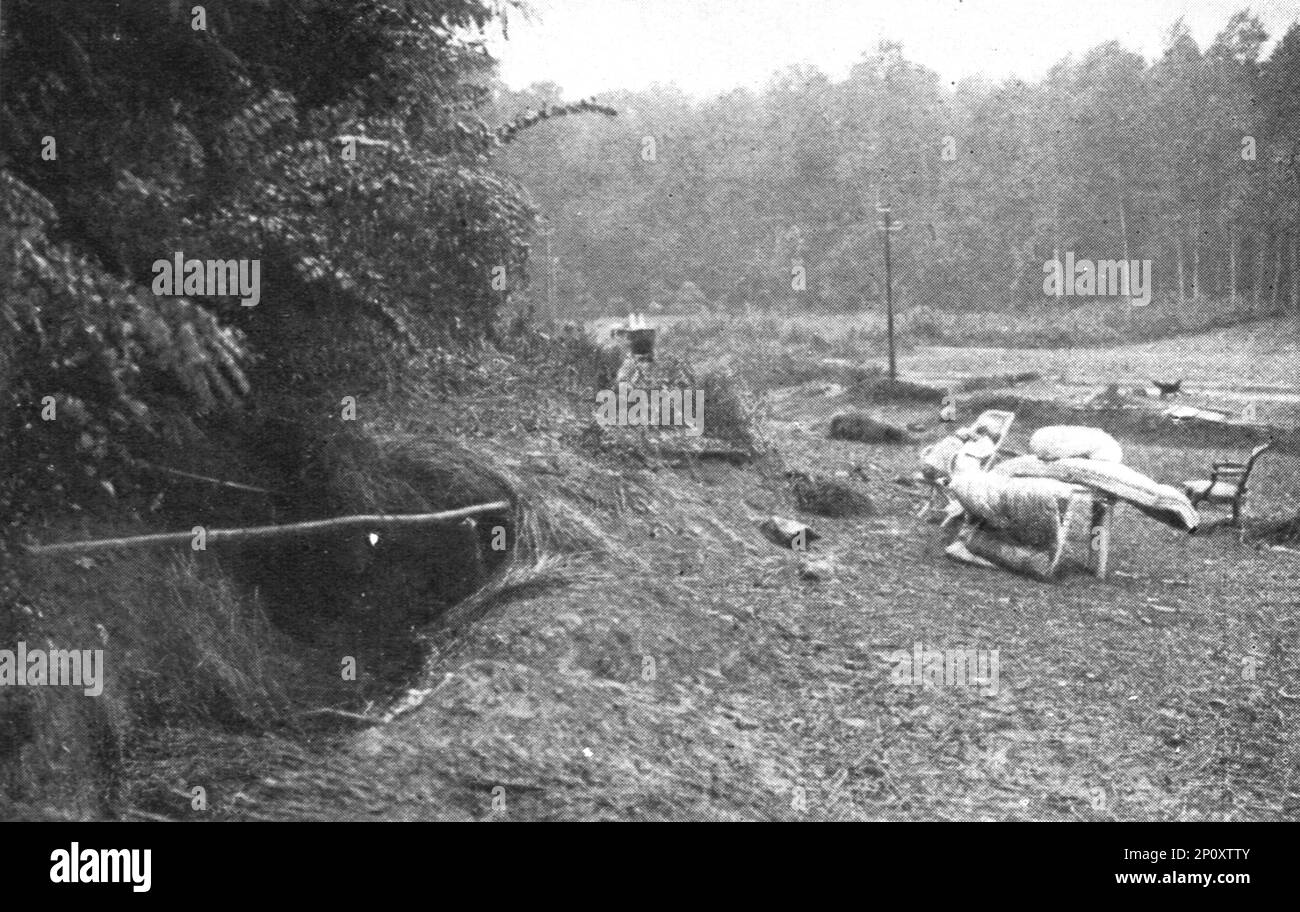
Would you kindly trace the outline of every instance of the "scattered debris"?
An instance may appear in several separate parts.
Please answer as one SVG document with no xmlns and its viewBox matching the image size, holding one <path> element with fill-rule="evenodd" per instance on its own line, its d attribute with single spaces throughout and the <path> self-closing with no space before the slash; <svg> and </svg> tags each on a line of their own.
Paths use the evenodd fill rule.
<svg viewBox="0 0 1300 912">
<path fill-rule="evenodd" d="M 830 579 L 833 575 L 833 565 L 826 558 L 818 558 L 814 559 L 807 559 L 801 562 L 799 568 L 799 576 L 801 580 L 812 582 L 818 582 Z"/>
<path fill-rule="evenodd" d="M 1176 422 L 1195 420 L 1206 421 L 1218 423 L 1226 422 L 1230 417 L 1228 413 L 1195 407 L 1187 405 L 1169 407 L 1163 414 Z"/>
<path fill-rule="evenodd" d="M 808 545 L 822 537 L 809 527 L 799 522 L 773 515 L 759 525 L 760 530 L 767 539 L 776 545 L 794 550 L 805 550 Z"/>
<path fill-rule="evenodd" d="M 1105 410 L 1114 409 L 1121 409 L 1129 407 L 1129 403 L 1117 384 L 1112 382 L 1101 392 L 1092 397 L 1088 404 L 1093 408 Z"/>
</svg>

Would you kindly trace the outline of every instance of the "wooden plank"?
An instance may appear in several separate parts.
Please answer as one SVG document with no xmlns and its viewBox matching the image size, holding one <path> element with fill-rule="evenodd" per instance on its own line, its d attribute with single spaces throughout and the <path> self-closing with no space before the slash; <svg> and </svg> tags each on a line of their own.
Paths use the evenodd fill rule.
<svg viewBox="0 0 1300 912">
<path fill-rule="evenodd" d="M 433 524 L 454 521 L 485 513 L 503 512 L 512 508 L 509 501 L 498 501 L 490 503 L 435 513 L 420 514 L 357 515 L 289 524 L 242 528 L 204 530 L 207 543 L 238 542 L 307 535 L 353 528 L 374 529 Z M 194 538 L 193 530 L 117 538 L 25 546 L 24 551 L 33 555 L 76 553 L 189 542 Z"/>
</svg>

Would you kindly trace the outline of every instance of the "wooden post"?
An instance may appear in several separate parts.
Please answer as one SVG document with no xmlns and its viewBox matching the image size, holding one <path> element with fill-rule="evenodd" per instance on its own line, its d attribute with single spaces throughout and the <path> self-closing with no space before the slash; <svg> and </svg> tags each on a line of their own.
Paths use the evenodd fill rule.
<svg viewBox="0 0 1300 912">
<path fill-rule="evenodd" d="M 884 233 L 884 251 L 886 278 L 885 289 L 886 293 L 889 379 L 892 382 L 897 380 L 896 352 L 895 344 L 894 315 L 892 301 L 892 275 L 890 237 L 892 232 L 902 226 L 892 222 L 891 204 L 878 205 L 877 210 L 883 217 L 883 221 L 876 226 Z"/>
<path fill-rule="evenodd" d="M 209 543 L 238 542 L 307 535 L 353 528 L 371 529 L 389 527 L 414 526 L 449 522 L 485 513 L 503 512 L 512 508 L 508 500 L 429 514 L 357 515 L 289 524 L 230 529 L 204 530 L 205 541 Z M 191 531 L 106 539 L 25 546 L 25 552 L 35 555 L 88 552 L 164 544 L 179 544 L 191 541 L 195 534 Z"/>
<path fill-rule="evenodd" d="M 1108 554 L 1111 529 L 1111 521 L 1114 510 L 1114 502 L 1112 498 L 1094 495 L 1091 513 L 1090 536 L 1090 547 L 1095 551 L 1095 575 L 1102 580 L 1106 578 L 1108 566 Z"/>
</svg>

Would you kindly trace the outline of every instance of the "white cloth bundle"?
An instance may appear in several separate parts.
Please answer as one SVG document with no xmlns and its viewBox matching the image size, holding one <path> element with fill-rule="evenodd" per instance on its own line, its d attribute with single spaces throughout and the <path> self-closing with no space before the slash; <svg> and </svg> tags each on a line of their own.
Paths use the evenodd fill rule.
<svg viewBox="0 0 1300 912">
<path fill-rule="evenodd" d="M 1029 442 L 1030 452 L 1044 460 L 1054 460 L 1064 458 L 1080 458 L 1115 463 L 1122 463 L 1122 450 L 1117 440 L 1105 431 L 1093 427 L 1061 425 L 1041 428 L 1032 435 Z"/>
<path fill-rule="evenodd" d="M 1059 480 L 1037 477 L 1012 477 L 989 472 L 969 471 L 955 473 L 949 486 L 950 491 L 969 514 L 984 520 L 993 527 L 1007 533 L 1016 540 L 1031 547 L 1051 549 L 1055 547 L 1059 539 L 1061 519 L 1060 505 L 1068 501 L 1072 491 L 1071 485 Z"/>
</svg>

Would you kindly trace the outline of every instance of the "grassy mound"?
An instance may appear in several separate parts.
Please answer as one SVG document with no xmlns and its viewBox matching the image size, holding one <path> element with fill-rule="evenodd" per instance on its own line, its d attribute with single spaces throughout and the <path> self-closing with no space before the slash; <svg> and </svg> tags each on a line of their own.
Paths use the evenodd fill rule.
<svg viewBox="0 0 1300 912">
<path fill-rule="evenodd" d="M 861 403 L 940 404 L 945 394 L 942 390 L 905 380 L 889 379 L 884 372 L 876 368 L 855 368 L 848 373 L 846 385 L 846 396 L 852 401 Z"/>
<path fill-rule="evenodd" d="M 904 430 L 880 421 L 862 412 L 851 412 L 834 416 L 831 422 L 828 436 L 832 439 L 874 444 L 907 444 L 912 442 L 911 438 Z"/>
<path fill-rule="evenodd" d="M 827 517 L 836 518 L 873 515 L 876 511 L 874 502 L 867 493 L 848 481 L 794 472 L 788 473 L 796 503 L 801 511 Z"/>
<path fill-rule="evenodd" d="M 625 533 L 632 517 L 672 500 L 685 528 L 709 528 L 735 546 L 739 519 L 724 525 L 686 484 L 657 492 L 655 477 L 575 450 L 569 443 L 589 420 L 596 383 L 609 383 L 616 362 L 608 350 L 568 338 L 521 357 L 501 350 L 468 359 L 464 386 L 454 398 L 442 386 L 412 384 L 378 398 L 358 397 L 358 422 L 342 422 L 332 403 L 271 402 L 227 425 L 196 428 L 187 445 L 149 454 L 172 469 L 264 487 L 270 494 L 223 488 L 175 475 L 142 476 L 139 495 L 95 516 L 69 516 L 29 531 L 36 541 L 79 540 L 163 531 L 282 523 L 354 513 L 427 512 L 498 500 L 511 502 L 511 510 L 470 523 L 372 535 L 353 531 L 257 544 L 120 551 L 88 556 L 20 556 L 16 563 L 22 598 L 31 611 L 0 612 L 0 618 L 26 619 L 11 639 L 106 650 L 103 699 L 91 700 L 64 688 L 5 688 L 0 699 L 0 775 L 13 784 L 0 799 L 0 817 L 190 817 L 192 786 L 206 787 L 214 817 L 234 817 L 248 810 L 230 798 L 280 763 L 329 779 L 311 745 L 322 726 L 366 725 L 402 710 L 435 657 L 452 651 L 498 607 L 609 576 L 618 567 L 650 573 L 647 559 Z M 730 375 L 704 375 L 705 441 L 757 448 L 757 400 Z"/>
</svg>

